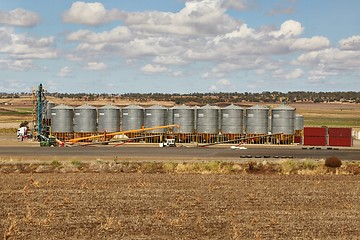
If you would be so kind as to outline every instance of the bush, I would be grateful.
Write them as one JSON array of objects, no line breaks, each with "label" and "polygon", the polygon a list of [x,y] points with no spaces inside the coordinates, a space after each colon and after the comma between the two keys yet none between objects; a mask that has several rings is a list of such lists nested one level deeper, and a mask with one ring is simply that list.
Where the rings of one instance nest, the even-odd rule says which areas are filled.
[{"label": "bush", "polygon": [[19,127],[22,128],[20,127],[25,127],[30,128],[28,127],[29,123],[28,121],[23,121],[25,122],[21,122]]},{"label": "bush", "polygon": [[325,166],[330,167],[340,167],[342,164],[341,160],[339,158],[335,157],[330,157],[326,159],[325,162]]}]

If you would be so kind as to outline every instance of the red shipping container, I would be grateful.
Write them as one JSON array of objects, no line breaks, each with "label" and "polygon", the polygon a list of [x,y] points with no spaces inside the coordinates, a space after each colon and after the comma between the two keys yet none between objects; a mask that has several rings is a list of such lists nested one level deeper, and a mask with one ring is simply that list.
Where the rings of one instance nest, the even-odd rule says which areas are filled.
[{"label": "red shipping container", "polygon": [[302,142],[302,136],[295,136],[294,139],[294,143],[297,143],[301,144]]},{"label": "red shipping container", "polygon": [[327,135],[327,128],[323,127],[304,127],[304,136],[322,137],[326,137]]},{"label": "red shipping container", "polygon": [[352,128],[328,128],[328,133],[330,137],[342,137],[351,138],[352,136]]},{"label": "red shipping container", "polygon": [[351,137],[350,138],[340,137],[329,137],[329,146],[337,146],[348,147],[352,147],[353,145],[353,141]]},{"label": "red shipping container", "polygon": [[313,146],[326,146],[327,144],[327,140],[326,136],[324,137],[307,136],[304,136],[304,144],[302,145]]}]

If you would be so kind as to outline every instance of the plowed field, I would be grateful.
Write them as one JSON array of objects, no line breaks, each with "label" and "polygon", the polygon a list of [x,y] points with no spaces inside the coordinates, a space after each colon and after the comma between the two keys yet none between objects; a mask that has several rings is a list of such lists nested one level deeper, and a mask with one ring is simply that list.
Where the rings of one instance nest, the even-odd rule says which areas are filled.
[{"label": "plowed field", "polygon": [[0,230],[5,239],[295,239],[357,239],[360,235],[360,175],[319,175],[315,176],[301,175],[251,174],[228,175],[224,174],[165,174],[123,173],[49,173],[27,174],[0,174]]}]

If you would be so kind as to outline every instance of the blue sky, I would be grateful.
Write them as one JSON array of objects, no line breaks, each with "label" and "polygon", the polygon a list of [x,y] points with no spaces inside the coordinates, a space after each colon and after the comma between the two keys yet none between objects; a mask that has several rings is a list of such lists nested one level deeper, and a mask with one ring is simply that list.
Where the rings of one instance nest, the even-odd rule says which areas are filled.
[{"label": "blue sky", "polygon": [[29,92],[32,86],[42,83],[51,92],[127,93],[132,92],[146,93],[151,92],[176,93],[208,92],[317,91],[360,91],[360,1],[356,0],[339,1],[335,0],[272,0],[184,0],[80,1],[58,0],[51,1],[37,0],[2,0],[0,6],[0,92]]}]

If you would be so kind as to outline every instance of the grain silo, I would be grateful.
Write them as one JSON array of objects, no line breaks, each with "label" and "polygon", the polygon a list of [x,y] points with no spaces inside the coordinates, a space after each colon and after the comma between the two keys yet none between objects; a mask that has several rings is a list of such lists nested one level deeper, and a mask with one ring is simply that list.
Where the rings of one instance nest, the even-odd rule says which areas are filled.
[{"label": "grain silo", "polygon": [[194,108],[184,105],[180,105],[182,106],[176,106],[170,109],[173,115],[172,119],[172,123],[180,125],[180,129],[176,128],[174,128],[174,132],[183,133],[193,133],[194,131],[194,115],[195,113]]},{"label": "grain silo", "polygon": [[239,133],[243,133],[243,129],[244,125],[243,116],[244,109],[235,105],[231,104],[231,105],[221,109],[221,132],[226,134],[227,133],[232,133],[230,134]]},{"label": "grain silo", "polygon": [[49,120],[51,120],[51,110],[54,106],[55,108],[55,103],[49,102],[47,102],[46,105],[46,118]]},{"label": "grain silo", "polygon": [[167,112],[167,125],[169,125],[174,124],[173,117],[173,108],[169,108]]},{"label": "grain silo", "polygon": [[120,108],[116,106],[112,105],[107,105],[98,109],[98,132],[105,132],[103,131],[110,132],[119,132],[120,130]]},{"label": "grain silo", "polygon": [[246,133],[249,134],[267,134],[268,132],[268,118],[269,108],[257,105],[252,107],[251,107],[246,110]]},{"label": "grain silo", "polygon": [[142,128],[144,125],[144,108],[141,107],[137,105],[130,105],[122,109],[122,131],[124,131],[138,129]]},{"label": "grain silo", "polygon": [[296,131],[300,131],[304,129],[304,116],[299,114],[296,114],[295,117],[295,125],[294,123],[295,129]]},{"label": "grain silo", "polygon": [[90,105],[85,104],[81,106],[74,109],[74,132],[83,133],[89,133],[96,132],[97,130],[97,113],[96,108]]},{"label": "grain silo", "polygon": [[73,122],[74,110],[72,107],[61,104],[51,109],[51,131],[53,132],[64,133],[68,133],[73,132]]},{"label": "grain silo", "polygon": [[[145,109],[145,118],[144,122],[145,128],[150,128],[158,126],[163,126],[167,124],[167,108],[164,107],[159,105],[155,105]],[[152,132],[152,133],[156,132],[157,133],[164,132],[167,130],[165,129],[154,129],[156,130],[146,131],[148,132]]]},{"label": "grain silo", "polygon": [[271,130],[272,134],[276,134],[280,133],[287,134],[294,134],[294,129],[295,113],[295,109],[289,106],[285,105],[281,105],[271,110],[273,111],[272,112],[272,119]]},{"label": "grain silo", "polygon": [[197,122],[196,124],[198,133],[218,133],[219,127],[219,108],[215,106],[206,105],[202,107],[197,109],[197,119],[196,117]]}]

